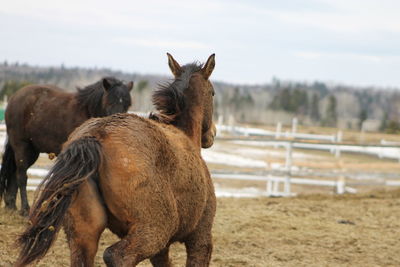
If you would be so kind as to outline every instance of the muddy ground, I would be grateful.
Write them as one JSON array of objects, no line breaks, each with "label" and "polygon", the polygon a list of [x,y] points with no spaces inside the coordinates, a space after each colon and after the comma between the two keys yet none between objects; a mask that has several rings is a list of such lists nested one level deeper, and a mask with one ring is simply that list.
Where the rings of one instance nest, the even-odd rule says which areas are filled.
[{"label": "muddy ground", "polygon": [[[299,196],[295,198],[263,198],[245,199],[223,198],[219,199],[214,229],[214,249],[211,266],[400,266],[400,190],[395,191],[376,191],[367,194],[338,196],[318,195]],[[13,246],[16,236],[23,228],[26,221],[14,213],[7,212],[2,208],[0,212],[0,266],[11,266],[18,252]],[[69,266],[69,252],[63,232],[60,234],[57,241],[46,257],[34,266]],[[110,232],[104,232],[96,260],[96,266],[104,266],[102,255],[105,248],[117,240]],[[177,244],[172,247],[171,254],[175,266],[184,266],[185,255],[183,245]],[[139,266],[150,266],[148,260]]]}]

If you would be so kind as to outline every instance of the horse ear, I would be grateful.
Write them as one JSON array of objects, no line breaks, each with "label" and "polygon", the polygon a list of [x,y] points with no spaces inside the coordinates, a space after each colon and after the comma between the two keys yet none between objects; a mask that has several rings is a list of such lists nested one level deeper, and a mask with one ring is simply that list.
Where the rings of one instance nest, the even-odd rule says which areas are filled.
[{"label": "horse ear", "polygon": [[205,79],[208,79],[212,73],[214,69],[215,65],[215,54],[212,54],[208,59],[201,71]]},{"label": "horse ear", "polygon": [[134,83],[135,82],[131,81],[127,84],[128,91],[130,92],[132,90]]},{"label": "horse ear", "polygon": [[171,71],[175,77],[175,78],[179,77],[182,73],[183,70],[182,69],[178,62],[173,58],[171,54],[167,53],[168,59],[168,64],[170,68]]},{"label": "horse ear", "polygon": [[110,85],[109,81],[105,78],[102,79],[102,84],[105,91],[108,91],[111,87],[111,83]]}]

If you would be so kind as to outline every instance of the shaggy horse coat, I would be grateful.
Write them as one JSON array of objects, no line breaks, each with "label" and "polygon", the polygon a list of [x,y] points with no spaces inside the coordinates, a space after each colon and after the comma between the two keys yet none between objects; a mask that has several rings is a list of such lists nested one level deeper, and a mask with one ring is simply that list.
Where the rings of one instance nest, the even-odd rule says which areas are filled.
[{"label": "shaggy horse coat", "polygon": [[213,186],[208,169],[200,153],[201,147],[206,148],[213,144],[215,133],[215,127],[212,121],[214,89],[208,79],[215,66],[214,55],[210,56],[205,65],[193,64],[181,66],[168,54],[170,68],[175,76],[174,82],[161,88],[153,94],[153,100],[158,112],[151,115],[151,119],[146,119],[130,114],[119,114],[99,119],[91,119],[76,129],[65,143],[54,167],[43,183],[30,215],[30,224],[18,240],[22,251],[15,266],[23,266],[43,257],[53,242],[59,229],[64,225],[71,252],[71,266],[93,266],[100,236],[106,227],[118,236],[122,239],[106,249],[103,256],[106,266],[134,266],[148,257],[154,266],[170,266],[168,251],[171,244],[178,241],[185,244],[187,252],[187,266],[208,266],[211,258],[212,246],[211,230],[216,208],[216,200]]},{"label": "shaggy horse coat", "polygon": [[27,216],[29,209],[26,193],[27,176],[25,171],[37,160],[39,153],[44,152],[53,155],[59,154],[62,145],[67,139],[69,134],[77,127],[90,118],[95,117],[102,117],[121,112],[126,112],[131,104],[130,91],[133,86],[132,82],[125,84],[112,77],[107,77],[74,93],[68,93],[54,86],[38,85],[30,85],[20,89],[10,98],[5,115],[8,138],[5,149],[0,175],[0,201],[4,193],[6,208],[16,209],[16,194],[19,187],[22,201],[21,214]]}]

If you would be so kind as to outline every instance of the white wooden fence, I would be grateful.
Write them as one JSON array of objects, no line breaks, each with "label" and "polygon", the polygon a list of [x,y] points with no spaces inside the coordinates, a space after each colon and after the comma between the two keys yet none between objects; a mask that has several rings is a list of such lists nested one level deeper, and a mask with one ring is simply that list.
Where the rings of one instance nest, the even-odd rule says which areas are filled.
[{"label": "white wooden fence", "polygon": [[[368,185],[391,186],[400,186],[400,181],[393,180],[367,181],[346,184],[342,178],[335,181],[331,180],[321,180],[309,178],[301,178],[288,176],[284,177],[269,175],[261,176],[263,175],[235,174],[230,174],[212,173],[212,178],[215,180],[233,180],[256,181],[261,181],[266,182],[265,192],[261,195],[268,196],[282,196],[287,197],[296,195],[296,193],[291,191],[291,185],[321,186],[326,187],[331,187],[333,192],[338,194],[349,193],[356,193],[357,190],[350,186]],[[34,170],[28,172],[28,174],[37,176],[34,178],[30,177],[28,180],[27,190],[35,191],[43,179],[39,176],[43,176],[48,172],[45,170],[32,169]]]},{"label": "white wooden fence", "polygon": [[[270,175],[261,176],[259,175],[237,174],[212,174],[213,179],[227,179],[238,180],[261,181],[266,182],[265,196],[292,196],[296,194],[291,191],[291,184],[313,186],[320,186],[331,187],[336,193],[341,194],[347,192],[355,194],[356,190],[350,186],[363,185],[369,185],[373,184],[387,186],[400,186],[400,181],[391,180],[393,181],[363,182],[350,184],[346,184],[344,180],[339,177],[337,181],[327,180],[320,180],[309,178],[292,177],[291,173],[292,163],[292,150],[296,148],[306,149],[327,150],[333,152],[336,156],[340,156],[342,151],[361,153],[376,155],[380,158],[391,158],[400,159],[400,148],[399,143],[389,142],[382,140],[381,145],[350,145],[338,144],[342,139],[342,132],[335,135],[324,135],[297,133],[297,120],[294,118],[291,132],[281,133],[282,126],[279,122],[275,131],[267,131],[262,129],[241,127],[229,126],[218,124],[217,131],[228,131],[236,135],[246,136],[271,137],[269,140],[252,140],[249,138],[225,138],[229,140],[240,142],[244,141],[249,142],[260,142],[264,145],[268,146],[283,147],[286,149],[286,160],[285,167],[286,175],[281,177]],[[47,173],[47,170],[33,168],[28,170],[28,174],[31,178],[28,179],[28,190],[35,190]],[[328,143],[314,143],[298,141],[292,141],[278,140],[282,137],[296,139],[326,141]],[[0,143],[4,143],[6,137],[4,124],[0,124]],[[147,116],[147,113],[136,113],[141,116]]]},{"label": "white wooden fence", "polygon": [[218,132],[228,132],[234,136],[251,136],[272,137],[276,139],[285,138],[295,139],[310,140],[315,140],[335,143],[336,142],[341,142],[343,134],[339,130],[337,134],[327,135],[316,134],[298,133],[297,130],[297,126],[298,122],[297,118],[293,118],[292,124],[291,131],[282,132],[282,123],[277,123],[276,130],[274,131],[270,131],[257,128],[246,127],[242,127],[233,125],[224,125],[220,123],[216,125]]}]

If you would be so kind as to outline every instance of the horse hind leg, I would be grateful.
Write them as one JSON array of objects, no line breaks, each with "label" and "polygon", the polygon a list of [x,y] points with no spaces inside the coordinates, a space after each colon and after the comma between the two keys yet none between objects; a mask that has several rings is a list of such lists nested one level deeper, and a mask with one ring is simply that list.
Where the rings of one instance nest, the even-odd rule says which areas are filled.
[{"label": "horse hind leg", "polygon": [[186,266],[189,267],[204,267],[209,266],[210,261],[213,247],[211,233],[207,233],[206,236],[201,236],[196,233],[194,233],[185,243],[187,253],[187,257]]},{"label": "horse hind leg", "polygon": [[96,253],[98,249],[98,243],[101,235],[106,227],[107,219],[106,212],[96,185],[93,180],[89,179],[86,183],[82,184],[77,195],[69,209],[64,224],[64,229],[66,233],[70,251],[71,266],[76,267],[90,267],[94,266],[94,261]]},{"label": "horse hind leg", "polygon": [[153,267],[171,267],[172,265],[172,264],[169,258],[169,246],[168,246],[162,250],[150,259],[151,264],[152,262]]},{"label": "horse hind leg", "polygon": [[16,173],[12,173],[8,179],[6,189],[4,196],[5,208],[9,209],[10,210],[16,210],[16,198],[18,190],[18,186],[16,178]]},{"label": "horse hind leg", "polygon": [[16,176],[17,184],[20,191],[21,203],[21,210],[20,214],[23,216],[27,216],[29,212],[29,205],[28,201],[26,188],[27,184],[27,170],[38,158],[39,154],[33,146],[29,143],[21,142],[13,146],[15,149]]},{"label": "horse hind leg", "polygon": [[215,214],[216,205],[215,198],[209,200],[203,215],[195,230],[184,240],[185,245],[186,249],[187,255],[186,267],[204,267],[209,266],[213,247],[212,238],[212,227],[213,221]]},{"label": "horse hind leg", "polygon": [[[168,235],[164,232],[160,231],[159,226],[151,226],[151,224],[144,224],[133,226],[128,234],[118,242],[109,247],[104,251],[103,258],[107,267],[128,267],[135,266],[142,261],[149,258],[152,258],[152,263],[159,264],[153,266],[170,266],[168,265],[161,265],[161,263],[169,262],[168,255],[168,251],[164,250],[168,242]],[[158,262],[157,260],[163,260]]]}]

